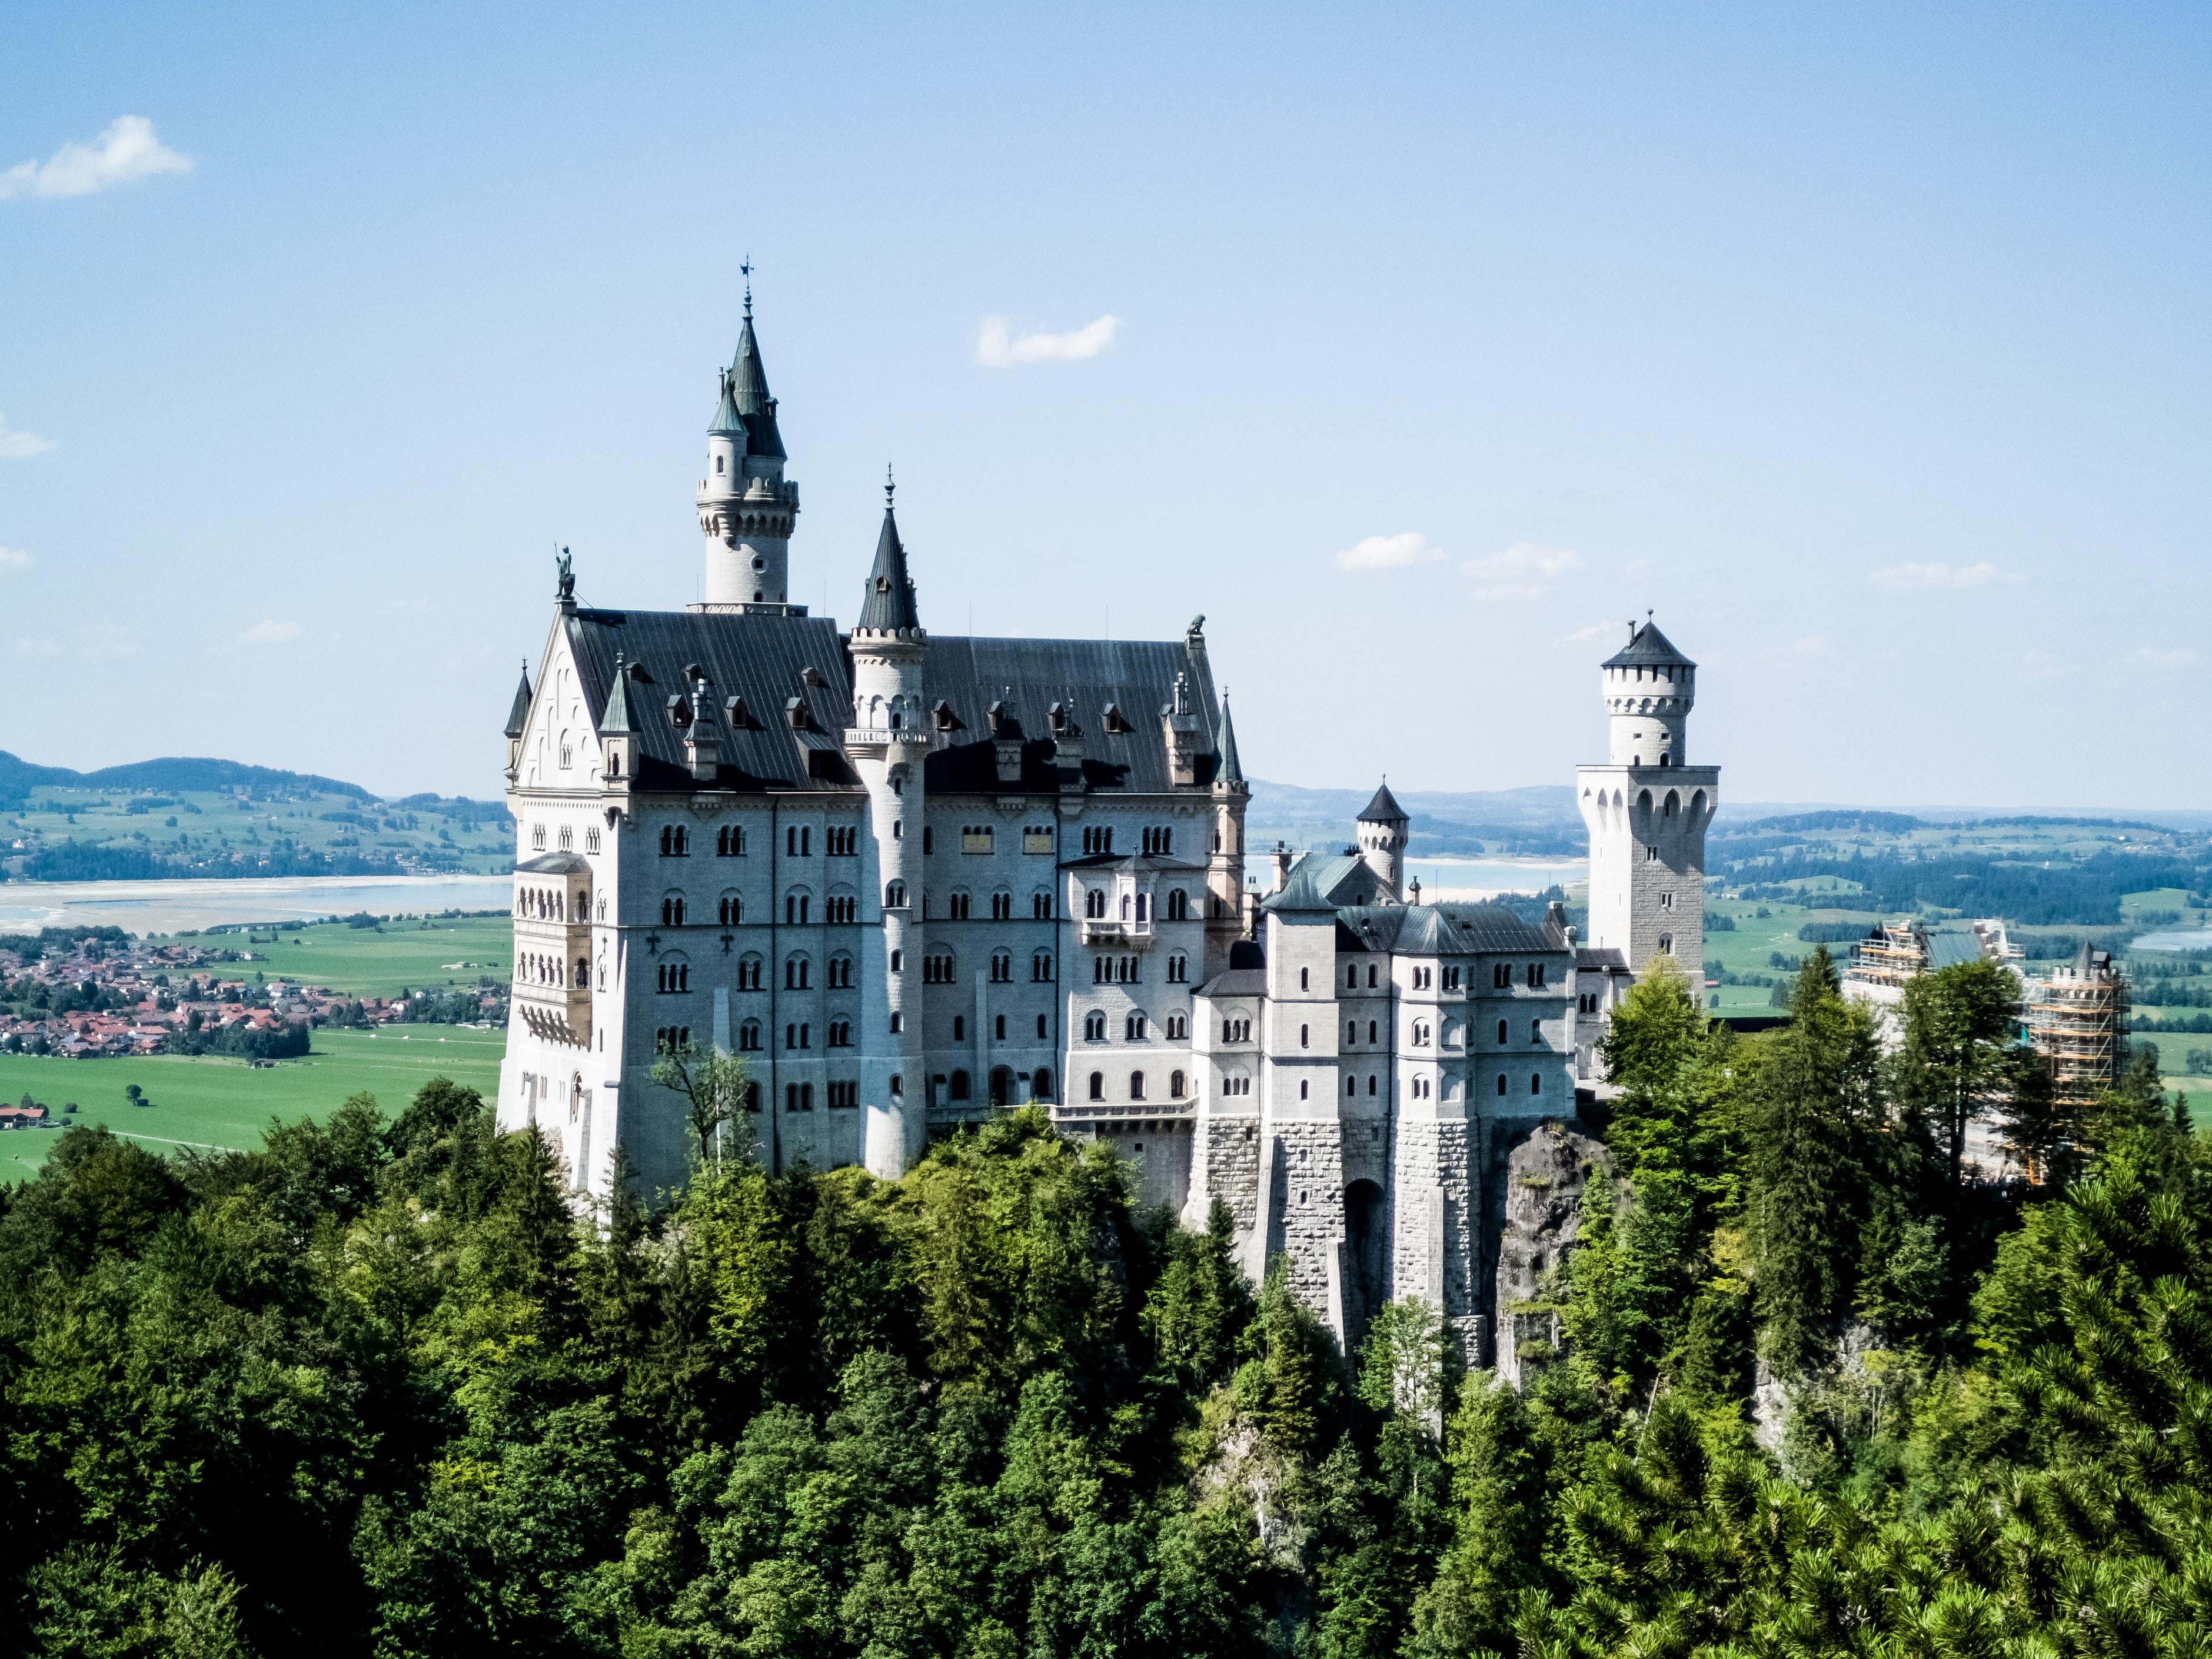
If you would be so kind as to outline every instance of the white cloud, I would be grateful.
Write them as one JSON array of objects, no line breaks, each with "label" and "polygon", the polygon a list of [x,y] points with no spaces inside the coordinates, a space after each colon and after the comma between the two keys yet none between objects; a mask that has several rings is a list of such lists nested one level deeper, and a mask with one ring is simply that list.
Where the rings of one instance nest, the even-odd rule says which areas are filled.
[{"label": "white cloud", "polygon": [[1954,567],[1946,562],[1921,563],[1908,562],[1886,567],[1875,572],[1871,579],[1876,586],[1897,592],[1960,591],[1998,584],[2016,585],[2027,580],[2021,574],[2004,571],[1987,562]]},{"label": "white cloud", "polygon": [[270,619],[246,629],[238,636],[240,643],[253,645],[280,643],[298,640],[302,632],[301,625],[296,622]]},{"label": "white cloud", "polygon": [[2195,651],[2185,648],[2165,648],[2146,645],[2136,647],[2131,654],[2134,659],[2154,668],[2170,671],[2184,669],[2192,665],[2199,659]]},{"label": "white cloud", "polygon": [[1618,625],[1608,623],[1593,623],[1564,636],[1562,643],[1582,643],[1598,640],[1614,631]]},{"label": "white cloud", "polygon": [[27,459],[52,450],[55,447],[51,441],[36,434],[8,426],[4,416],[0,414],[0,459]]},{"label": "white cloud", "polygon": [[0,546],[0,572],[21,571],[30,567],[33,562],[32,556],[26,550]]},{"label": "white cloud", "polygon": [[27,160],[0,173],[0,200],[19,196],[46,198],[76,198],[161,173],[190,171],[191,160],[161,144],[150,121],[142,116],[118,117],[92,144],[66,143],[43,164]]},{"label": "white cloud", "polygon": [[1475,598],[1486,600],[1511,600],[1538,598],[1552,579],[1583,567],[1581,555],[1569,550],[1523,542],[1465,562],[1463,570],[1478,580]]},{"label": "white cloud", "polygon": [[1114,339],[1121,325],[1119,318],[1107,313],[1079,329],[1062,332],[1035,331],[1017,335],[1008,318],[994,316],[983,319],[976,344],[976,361],[981,366],[1000,368],[1027,363],[1087,360],[1100,355]]},{"label": "white cloud", "polygon": [[1793,642],[1792,649],[1799,653],[1812,654],[1820,653],[1826,649],[1827,641],[1825,635],[1814,634],[1800,638]]},{"label": "white cloud", "polygon": [[1440,562],[1446,556],[1443,550],[1430,544],[1422,532],[1410,532],[1395,535],[1370,537],[1334,556],[1334,561],[1338,568],[1349,571],[1392,569]]}]

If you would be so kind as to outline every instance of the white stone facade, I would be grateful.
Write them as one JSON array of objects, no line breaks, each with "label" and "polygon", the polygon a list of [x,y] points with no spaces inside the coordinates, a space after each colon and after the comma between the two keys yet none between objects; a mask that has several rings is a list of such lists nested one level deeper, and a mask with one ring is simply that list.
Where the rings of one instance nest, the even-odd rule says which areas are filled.
[{"label": "white stone facade", "polygon": [[860,617],[848,634],[788,603],[788,538],[797,507],[750,316],[709,437],[710,474],[698,491],[708,598],[683,613],[606,611],[579,604],[565,575],[547,644],[508,720],[507,782],[519,836],[514,1010],[498,1099],[502,1127],[539,1127],[568,1167],[580,1196],[603,1200],[618,1176],[647,1195],[683,1182],[694,1151],[683,1101],[651,1079],[657,1056],[684,1043],[742,1054],[753,1097],[742,1132],[773,1168],[860,1164],[888,1178],[912,1165],[932,1136],[1034,1100],[1071,1136],[1107,1141],[1129,1162],[1139,1198],[1200,1227],[1220,1200],[1255,1279],[1279,1255],[1296,1289],[1348,1344],[1386,1299],[1426,1297],[1480,1360],[1493,1331],[1499,1160],[1539,1122],[1571,1117],[1607,1010],[1650,954],[1668,949],[1692,969],[1701,958],[1704,832],[1717,795],[1717,769],[1682,764],[1692,668],[1649,628],[1605,671],[1613,757],[1578,774],[1592,843],[1591,940],[1579,942],[1559,908],[1531,922],[1498,906],[1405,903],[1406,816],[1382,789],[1358,823],[1357,847],[1277,860],[1267,893],[1246,882],[1244,782],[1228,711],[1214,688],[1201,618],[1176,641],[944,639],[926,631],[889,504]]}]

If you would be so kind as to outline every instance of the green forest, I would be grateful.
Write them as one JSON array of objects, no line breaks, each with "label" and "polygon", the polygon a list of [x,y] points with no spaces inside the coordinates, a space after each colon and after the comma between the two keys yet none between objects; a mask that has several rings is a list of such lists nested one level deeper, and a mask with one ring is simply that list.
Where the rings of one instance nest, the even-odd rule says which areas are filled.
[{"label": "green forest", "polygon": [[[392,1115],[359,1097],[320,1125],[273,1126],[257,1152],[163,1159],[97,1131],[70,1131],[34,1182],[0,1190],[0,1649],[35,1655],[957,1656],[2184,1656],[2212,1650],[2212,1160],[2146,1068],[2086,1108],[2065,1106],[2011,1041],[2010,979],[1977,963],[1916,981],[1891,1054],[1816,946],[1796,977],[1790,1024],[1749,1037],[1710,1024],[1682,981],[1659,972],[1633,989],[1607,1040],[1614,1101],[1573,1251],[1543,1287],[1561,1340],[1525,1344],[1520,1390],[1457,1366],[1435,1310],[1394,1304],[1349,1358],[1274,1278],[1246,1285],[1221,1211],[1202,1234],[1140,1210],[1110,1153],[1065,1141],[1033,1110],[939,1142],[896,1183],[849,1170],[780,1176],[708,1148],[684,1190],[579,1223],[542,1140],[499,1133],[474,1091],[434,1082]],[[2002,1189],[1977,1182],[1966,1147],[1978,1121],[2002,1134],[2039,1180]]]}]

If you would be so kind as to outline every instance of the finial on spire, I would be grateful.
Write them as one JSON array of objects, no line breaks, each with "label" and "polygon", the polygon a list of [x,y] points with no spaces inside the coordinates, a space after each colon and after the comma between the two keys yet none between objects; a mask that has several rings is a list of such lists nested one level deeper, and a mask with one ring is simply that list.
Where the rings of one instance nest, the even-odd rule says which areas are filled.
[{"label": "finial on spire", "polygon": [[887,461],[885,490],[887,512],[891,509],[896,488],[891,465]]},{"label": "finial on spire", "polygon": [[740,270],[744,280],[744,313],[745,319],[750,319],[752,313],[752,298],[750,283],[750,276],[753,269],[748,253],[741,263]]}]

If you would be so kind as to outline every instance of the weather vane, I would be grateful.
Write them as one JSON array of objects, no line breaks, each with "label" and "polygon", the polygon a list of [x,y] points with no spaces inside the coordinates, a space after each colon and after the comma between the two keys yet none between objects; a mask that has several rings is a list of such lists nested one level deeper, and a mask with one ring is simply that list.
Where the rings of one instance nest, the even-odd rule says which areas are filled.
[{"label": "weather vane", "polygon": [[750,262],[749,252],[741,263],[740,270],[744,278],[744,315],[749,320],[751,316],[752,298],[750,291],[750,276],[753,269]]}]

